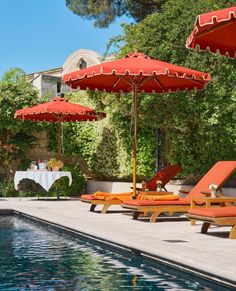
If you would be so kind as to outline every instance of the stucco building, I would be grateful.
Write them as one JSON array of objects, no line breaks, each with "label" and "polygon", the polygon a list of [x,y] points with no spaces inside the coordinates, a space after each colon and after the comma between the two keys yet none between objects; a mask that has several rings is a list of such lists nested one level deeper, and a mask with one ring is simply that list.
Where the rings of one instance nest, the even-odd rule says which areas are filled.
[{"label": "stucco building", "polygon": [[54,68],[47,70],[30,74],[28,76],[29,81],[39,90],[40,96],[45,96],[54,97],[61,93],[66,93],[72,90],[68,86],[62,83],[62,76],[67,73],[76,70],[84,68],[102,63],[102,62],[112,60],[115,56],[111,55],[105,58],[96,52],[86,49],[79,49],[73,53],[65,60],[63,66],[58,68]]}]

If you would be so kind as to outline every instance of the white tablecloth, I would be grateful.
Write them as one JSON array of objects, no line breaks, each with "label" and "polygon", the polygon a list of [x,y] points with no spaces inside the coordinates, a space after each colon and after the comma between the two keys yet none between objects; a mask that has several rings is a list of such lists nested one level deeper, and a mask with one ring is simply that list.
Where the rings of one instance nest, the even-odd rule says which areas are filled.
[{"label": "white tablecloth", "polygon": [[18,185],[21,180],[26,178],[29,179],[33,180],[37,183],[39,183],[46,191],[50,191],[49,190],[55,181],[60,178],[66,176],[69,178],[69,186],[71,185],[72,181],[72,177],[70,172],[56,171],[49,171],[38,170],[34,171],[17,171],[15,172],[14,181],[14,186],[17,191],[18,189]]}]

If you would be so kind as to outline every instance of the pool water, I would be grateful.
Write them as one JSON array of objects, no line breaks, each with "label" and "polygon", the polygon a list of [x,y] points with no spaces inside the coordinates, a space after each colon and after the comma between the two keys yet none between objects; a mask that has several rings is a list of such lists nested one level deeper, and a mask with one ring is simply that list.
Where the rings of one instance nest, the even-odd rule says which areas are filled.
[{"label": "pool water", "polygon": [[51,290],[72,290],[91,291],[89,290],[116,291],[129,290],[136,291],[140,290],[144,291],[149,290],[153,291],[158,290],[203,290],[207,291],[214,290],[226,290],[222,286],[218,288],[204,281],[197,281],[197,279],[189,276],[187,278],[178,274],[166,272],[166,268],[156,265],[148,264],[148,261],[140,256],[133,255],[127,252],[121,252],[115,253],[110,248],[105,248],[93,241],[72,237],[48,227],[21,218],[17,216],[0,216],[0,290]]}]

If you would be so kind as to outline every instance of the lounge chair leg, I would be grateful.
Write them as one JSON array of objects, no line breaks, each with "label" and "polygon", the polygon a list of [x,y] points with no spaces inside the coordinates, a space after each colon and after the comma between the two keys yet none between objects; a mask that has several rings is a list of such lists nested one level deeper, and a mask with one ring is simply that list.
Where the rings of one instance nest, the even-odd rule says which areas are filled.
[{"label": "lounge chair leg", "polygon": [[236,239],[236,225],[232,226],[229,237],[231,239]]},{"label": "lounge chair leg", "polygon": [[157,222],[156,221],[157,218],[161,212],[155,212],[151,215],[150,220],[151,223]]},{"label": "lounge chair leg", "polygon": [[97,205],[95,204],[91,204],[90,211],[93,212],[94,212],[95,209]]},{"label": "lounge chair leg", "polygon": [[203,234],[207,233],[209,226],[210,228],[211,223],[207,222],[204,222],[201,229],[201,233],[205,233]]},{"label": "lounge chair leg", "polygon": [[190,223],[192,224],[190,225],[194,225],[192,226],[196,225],[196,220],[191,219]]},{"label": "lounge chair leg", "polygon": [[101,213],[104,214],[106,214],[107,210],[111,205],[107,204],[105,204],[102,209]]},{"label": "lounge chair leg", "polygon": [[138,218],[140,214],[141,213],[137,211],[133,211],[132,213],[132,217],[134,220],[138,219]]},{"label": "lounge chair leg", "polygon": [[144,213],[139,213],[139,216],[144,217],[146,217],[148,214],[148,212],[142,212]]}]

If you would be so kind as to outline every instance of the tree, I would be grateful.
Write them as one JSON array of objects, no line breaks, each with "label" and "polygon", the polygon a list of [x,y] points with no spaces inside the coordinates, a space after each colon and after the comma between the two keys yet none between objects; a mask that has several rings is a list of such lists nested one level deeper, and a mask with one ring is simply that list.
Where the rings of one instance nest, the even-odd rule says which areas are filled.
[{"label": "tree", "polygon": [[[162,12],[153,13],[138,23],[124,26],[124,35],[114,38],[112,42],[121,43],[119,57],[136,50],[146,54],[152,58],[211,73],[212,80],[205,90],[200,91],[180,92],[172,94],[143,94],[138,97],[138,155],[138,175],[150,175],[154,167],[155,151],[154,132],[158,127],[166,132],[168,143],[168,162],[173,163],[178,163],[182,165],[183,169],[182,175],[197,178],[213,165],[217,160],[235,160],[236,152],[236,61],[205,52],[192,51],[185,48],[186,37],[191,33],[197,15],[203,13],[235,5],[234,1],[194,0],[184,1],[186,0],[168,0],[161,6]],[[125,157],[122,162],[126,169],[116,172],[120,174],[133,172],[128,167],[132,158],[132,99],[129,94],[120,94],[119,98],[111,94],[94,93],[90,93],[95,103],[100,106],[102,110],[109,112],[109,125],[115,128],[119,140],[116,144],[122,145],[122,149],[117,149],[117,155]],[[90,144],[94,155],[88,155],[92,165],[95,160],[97,150],[91,134]],[[83,146],[84,153],[88,153],[86,149],[86,133],[80,130],[78,138]]]},{"label": "tree", "polygon": [[94,23],[95,27],[105,28],[109,26],[117,17],[121,17],[123,15],[128,15],[126,16],[131,17],[136,21],[140,21],[146,17],[146,16],[158,11],[161,11],[162,6],[165,0],[104,0],[100,1],[88,0],[66,0],[66,4],[68,8],[76,14],[83,18],[96,21]]},{"label": "tree", "polygon": [[28,123],[23,126],[21,121],[14,119],[14,114],[16,110],[28,106],[30,106],[39,102],[38,92],[26,79],[25,73],[20,68],[14,68],[5,73],[0,82],[0,164],[4,168],[6,176],[9,177],[12,163],[24,157],[26,149],[28,148],[33,140],[31,134],[34,129],[38,126],[32,123]]},{"label": "tree", "polygon": [[123,56],[132,51],[137,50],[146,54],[152,58],[158,59],[175,64],[211,73],[212,80],[204,91],[181,92],[173,94],[145,95],[139,98],[139,127],[158,128],[164,128],[167,132],[169,152],[168,157],[169,162],[181,164],[184,170],[183,174],[197,177],[202,174],[218,160],[236,159],[236,118],[235,114],[236,104],[236,61],[208,53],[186,50],[185,44],[187,37],[191,32],[197,15],[209,11],[235,5],[234,1],[224,1],[202,0],[194,1],[176,0],[168,0],[163,6],[163,12],[150,15],[141,22],[134,25],[125,25],[125,32],[123,38],[119,36],[118,41],[122,40],[123,46],[118,56]]}]

